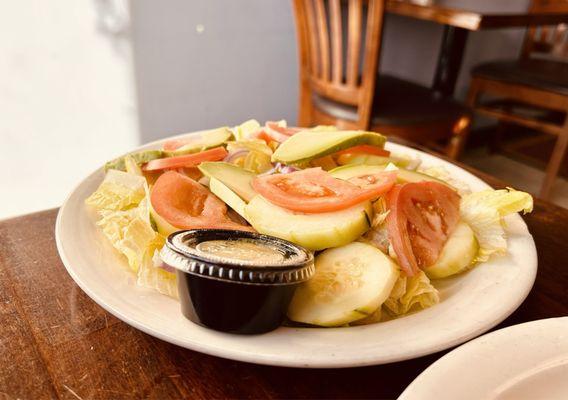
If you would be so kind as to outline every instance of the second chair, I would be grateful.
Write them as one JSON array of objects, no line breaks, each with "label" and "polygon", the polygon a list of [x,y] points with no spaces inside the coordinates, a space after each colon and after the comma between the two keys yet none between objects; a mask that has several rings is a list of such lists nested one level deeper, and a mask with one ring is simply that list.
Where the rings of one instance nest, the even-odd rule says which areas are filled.
[{"label": "second chair", "polygon": [[390,75],[377,75],[384,15],[384,0],[347,0],[294,0],[300,67],[299,126],[310,126],[321,124],[330,124],[346,129],[364,129],[401,137],[408,140],[436,148],[443,142],[443,150],[449,157],[457,158],[462,150],[463,142],[469,128],[471,119],[468,109],[459,103],[426,87]]}]

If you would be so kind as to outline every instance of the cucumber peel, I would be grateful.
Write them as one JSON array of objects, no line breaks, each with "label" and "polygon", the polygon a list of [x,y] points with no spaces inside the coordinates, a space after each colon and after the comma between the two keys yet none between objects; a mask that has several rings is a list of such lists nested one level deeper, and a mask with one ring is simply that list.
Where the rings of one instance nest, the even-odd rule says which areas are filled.
[{"label": "cucumber peel", "polygon": [[260,233],[275,236],[292,242],[311,250],[320,250],[331,247],[341,246],[352,242],[362,235],[370,226],[369,222],[372,209],[370,202],[365,202],[344,210],[326,213],[310,214],[297,213],[272,204],[261,196],[257,195],[246,206],[244,211],[246,220]]},{"label": "cucumber peel", "polygon": [[430,279],[441,279],[465,271],[472,265],[479,250],[479,245],[474,233],[467,223],[461,221],[456,227],[454,231],[449,238],[443,248],[438,259],[434,265],[423,270]]},{"label": "cucumber peel", "polygon": [[292,321],[321,326],[341,326],[367,317],[376,311],[389,296],[399,275],[398,267],[391,259],[375,247],[364,243],[354,242],[344,246],[327,250],[318,255],[315,260],[316,271],[314,277],[300,286],[295,293],[288,310],[288,316]]}]

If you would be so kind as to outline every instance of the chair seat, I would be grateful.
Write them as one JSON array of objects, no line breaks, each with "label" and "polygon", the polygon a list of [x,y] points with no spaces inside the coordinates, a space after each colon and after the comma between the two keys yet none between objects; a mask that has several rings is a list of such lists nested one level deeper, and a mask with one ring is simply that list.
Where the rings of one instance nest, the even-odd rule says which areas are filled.
[{"label": "chair seat", "polygon": [[[465,115],[470,115],[469,108],[451,99],[438,96],[429,88],[388,75],[379,75],[377,79],[371,122],[372,125],[400,126],[454,121]],[[330,100],[314,94],[314,104],[316,108],[336,118],[351,121],[358,121],[357,108]]]},{"label": "chair seat", "polygon": [[528,60],[502,61],[481,64],[475,67],[472,71],[472,75],[483,78],[527,86],[563,95],[568,95],[568,63],[551,60],[539,59],[526,59]]}]

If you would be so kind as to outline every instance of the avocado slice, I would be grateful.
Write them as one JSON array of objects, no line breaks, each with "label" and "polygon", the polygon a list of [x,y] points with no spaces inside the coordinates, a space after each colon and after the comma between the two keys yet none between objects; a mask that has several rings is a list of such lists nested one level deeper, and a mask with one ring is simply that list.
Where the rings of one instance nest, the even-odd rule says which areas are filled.
[{"label": "avocado slice", "polygon": [[[374,174],[385,171],[386,165],[361,165],[357,164],[355,165],[347,165],[339,167],[329,171],[332,176],[339,179],[347,180],[353,177]],[[445,182],[441,180],[425,174],[400,168],[397,171],[397,179],[398,183],[402,183],[426,181],[431,181],[441,183],[451,187]]]},{"label": "avocado slice", "polygon": [[364,131],[322,131],[307,130],[296,133],[278,147],[272,156],[272,162],[280,162],[288,164],[293,164],[305,162],[315,158],[319,158],[356,145],[367,144],[377,146],[382,148],[387,139],[379,133]]},{"label": "avocado slice", "polygon": [[224,162],[203,162],[198,167],[201,172],[206,176],[210,178],[214,178],[240,197],[247,203],[254,197],[257,195],[251,185],[252,180],[257,176],[254,172],[241,168],[236,165]]},{"label": "avocado slice", "polygon": [[245,208],[247,204],[244,200],[226,185],[217,179],[213,177],[210,178],[209,187],[210,191],[218,197],[229,206],[234,210],[241,216],[245,219]]},{"label": "avocado slice", "polygon": [[162,235],[166,237],[175,232],[182,230],[174,226],[169,223],[154,210],[150,202],[149,201],[150,221],[153,229]]},{"label": "avocado slice", "polygon": [[164,151],[166,156],[176,156],[199,152],[212,148],[220,146],[232,137],[232,132],[227,126],[215,129],[197,132],[195,132],[186,139],[192,141],[175,150],[171,151]]},{"label": "avocado slice", "polygon": [[[128,154],[129,157],[137,163],[135,164],[141,165],[155,159],[164,158],[164,153],[160,150],[147,150]],[[126,171],[126,167],[125,156],[122,156],[106,163],[104,167],[106,173],[110,169],[114,169],[122,171]]]},{"label": "avocado slice", "polygon": [[341,165],[358,165],[362,164],[369,165],[386,165],[391,163],[399,167],[405,168],[410,164],[410,160],[391,156],[387,157],[368,154],[341,154],[337,159],[337,163]]}]

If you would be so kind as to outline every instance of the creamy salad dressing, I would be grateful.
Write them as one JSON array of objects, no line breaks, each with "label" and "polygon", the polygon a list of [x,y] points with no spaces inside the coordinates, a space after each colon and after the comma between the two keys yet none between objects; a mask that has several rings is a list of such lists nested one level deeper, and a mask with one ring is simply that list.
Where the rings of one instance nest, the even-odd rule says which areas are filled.
[{"label": "creamy salad dressing", "polygon": [[251,262],[261,267],[268,265],[276,265],[288,261],[295,256],[299,258],[299,256],[285,252],[280,248],[267,242],[243,238],[234,240],[208,240],[200,243],[194,248],[208,258],[213,257],[226,261],[240,261]]}]

